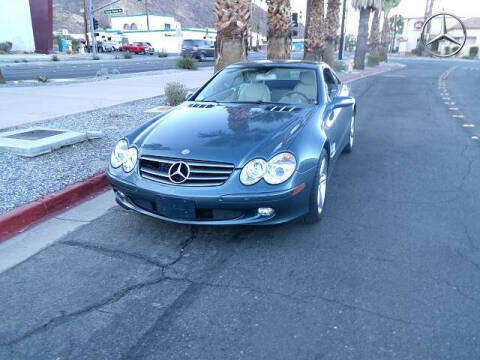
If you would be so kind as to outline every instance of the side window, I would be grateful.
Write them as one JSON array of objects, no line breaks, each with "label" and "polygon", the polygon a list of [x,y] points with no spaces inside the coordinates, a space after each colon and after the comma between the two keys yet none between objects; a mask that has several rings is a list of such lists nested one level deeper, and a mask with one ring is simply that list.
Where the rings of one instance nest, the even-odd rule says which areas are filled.
[{"label": "side window", "polygon": [[324,69],[323,73],[325,82],[326,82],[328,94],[330,98],[331,99],[332,99],[337,95],[339,84],[338,80],[336,78],[329,69]]}]

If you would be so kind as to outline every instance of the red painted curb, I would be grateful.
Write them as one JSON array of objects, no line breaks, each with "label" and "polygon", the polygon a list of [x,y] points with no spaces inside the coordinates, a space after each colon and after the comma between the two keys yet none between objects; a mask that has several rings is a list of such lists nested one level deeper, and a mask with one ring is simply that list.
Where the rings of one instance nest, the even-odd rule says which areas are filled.
[{"label": "red painted curb", "polygon": [[110,186],[104,172],[102,172],[83,181],[70,185],[63,189],[48,195],[42,198],[19,207],[5,214],[0,216],[0,243],[20,233],[32,225],[64,211],[68,208],[77,205],[85,200],[106,190]]},{"label": "red painted curb", "polygon": [[347,82],[374,75],[390,71],[395,70],[402,68],[402,66],[396,65],[391,65],[393,66],[384,67],[384,68],[367,71],[361,73],[353,74],[349,74],[340,78],[342,82]]}]

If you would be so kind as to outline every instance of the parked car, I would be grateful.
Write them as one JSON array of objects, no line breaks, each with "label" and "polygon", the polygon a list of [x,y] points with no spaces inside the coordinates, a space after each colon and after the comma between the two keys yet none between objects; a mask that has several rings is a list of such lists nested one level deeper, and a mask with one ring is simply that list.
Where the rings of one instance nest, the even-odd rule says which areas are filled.
[{"label": "parked car", "polygon": [[119,141],[112,152],[107,174],[115,192],[117,201],[121,206],[159,219],[186,224],[221,225],[253,224],[257,225],[276,224],[301,218],[310,223],[318,221],[324,212],[329,187],[328,183],[337,160],[342,152],[351,153],[354,144],[356,103],[347,86],[342,83],[327,64],[291,61],[273,62],[260,61],[229,66],[219,72],[184,103],[142,125]]},{"label": "parked car", "polygon": [[125,51],[131,53],[140,54],[144,54],[148,53],[151,55],[155,54],[155,49],[152,47],[150,43],[146,42],[135,42],[131,44],[124,44],[122,47],[122,51]]},{"label": "parked car", "polygon": [[181,55],[185,57],[192,57],[197,59],[200,61],[204,61],[208,59],[214,59],[214,46],[212,42],[207,40],[197,40],[187,39],[182,41],[182,46]]}]

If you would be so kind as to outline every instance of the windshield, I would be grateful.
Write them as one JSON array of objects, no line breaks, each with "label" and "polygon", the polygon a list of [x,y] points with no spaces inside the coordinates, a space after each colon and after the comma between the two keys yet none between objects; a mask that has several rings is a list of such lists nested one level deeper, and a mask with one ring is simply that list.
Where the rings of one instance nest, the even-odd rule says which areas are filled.
[{"label": "windshield", "polygon": [[306,104],[316,104],[318,99],[317,90],[317,79],[315,70],[303,68],[269,67],[239,67],[235,68],[228,68],[222,71],[209,83],[205,87],[193,100],[199,101],[255,103],[293,104],[297,105]]}]

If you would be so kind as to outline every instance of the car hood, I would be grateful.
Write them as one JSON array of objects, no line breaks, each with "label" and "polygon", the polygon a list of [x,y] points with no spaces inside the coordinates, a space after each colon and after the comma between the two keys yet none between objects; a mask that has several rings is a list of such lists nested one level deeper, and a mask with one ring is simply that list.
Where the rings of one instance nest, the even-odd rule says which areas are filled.
[{"label": "car hood", "polygon": [[161,156],[166,157],[225,162],[241,166],[253,157],[260,157],[269,158],[272,152],[287,148],[289,140],[297,133],[308,113],[310,107],[289,109],[278,111],[281,107],[272,110],[273,105],[231,104],[227,105],[187,102],[162,116],[134,138],[134,142],[139,148],[140,155]]}]

